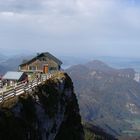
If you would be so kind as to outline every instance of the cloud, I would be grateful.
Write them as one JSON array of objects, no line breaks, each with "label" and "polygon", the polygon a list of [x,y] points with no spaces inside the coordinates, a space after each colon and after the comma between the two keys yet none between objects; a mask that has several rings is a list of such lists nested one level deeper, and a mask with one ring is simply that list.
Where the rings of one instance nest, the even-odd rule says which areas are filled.
[{"label": "cloud", "polygon": [[[0,46],[3,46],[7,48],[13,47],[21,49],[20,45],[21,46],[28,49],[33,50],[39,51],[39,49],[45,50],[47,45],[47,49],[53,51],[67,53],[71,51],[71,54],[76,53],[85,53],[86,50],[88,54],[89,53],[94,52],[103,55],[113,54],[119,55],[122,50],[127,49],[131,51],[133,55],[138,54],[136,49],[134,49],[140,45],[139,36],[140,38],[140,14],[139,1],[125,0],[122,3],[122,0],[0,0],[0,28],[1,26],[0,38],[1,42]],[[10,40],[10,43],[6,42],[6,40]],[[127,55],[124,52],[120,54]],[[37,46],[42,46],[38,48]]]}]

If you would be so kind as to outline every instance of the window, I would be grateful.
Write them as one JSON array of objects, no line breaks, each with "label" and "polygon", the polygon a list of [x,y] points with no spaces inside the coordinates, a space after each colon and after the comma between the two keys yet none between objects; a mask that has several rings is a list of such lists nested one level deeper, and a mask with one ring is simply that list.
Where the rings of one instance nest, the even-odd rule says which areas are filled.
[{"label": "window", "polygon": [[45,57],[44,59],[43,57],[43,61],[46,61]]},{"label": "window", "polygon": [[49,70],[57,70],[57,68],[55,67],[50,67]]},{"label": "window", "polygon": [[38,60],[42,61],[47,61],[47,58],[43,57]]},{"label": "window", "polygon": [[29,66],[29,70],[36,70],[36,66]]}]

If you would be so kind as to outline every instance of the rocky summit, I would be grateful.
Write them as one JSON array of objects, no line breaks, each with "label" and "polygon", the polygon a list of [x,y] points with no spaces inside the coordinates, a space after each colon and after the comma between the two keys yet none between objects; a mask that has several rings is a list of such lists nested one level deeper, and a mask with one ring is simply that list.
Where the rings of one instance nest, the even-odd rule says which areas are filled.
[{"label": "rocky summit", "polygon": [[73,86],[72,82],[69,76],[65,73],[60,72],[53,75],[52,78],[41,84],[35,88],[31,91],[15,97],[8,100],[0,104],[0,139],[3,140],[67,140],[84,140],[84,132],[83,127],[81,123],[81,117],[79,113],[79,109],[76,97],[74,93]]}]

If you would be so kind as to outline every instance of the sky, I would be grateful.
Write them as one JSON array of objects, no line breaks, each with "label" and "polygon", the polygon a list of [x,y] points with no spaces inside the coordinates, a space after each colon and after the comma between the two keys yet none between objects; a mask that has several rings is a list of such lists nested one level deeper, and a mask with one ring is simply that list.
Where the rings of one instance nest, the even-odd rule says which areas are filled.
[{"label": "sky", "polygon": [[48,51],[54,54],[65,56],[67,55],[72,56],[110,56],[133,57],[140,57],[140,0],[0,0],[0,53],[7,54],[14,54],[38,52]]}]

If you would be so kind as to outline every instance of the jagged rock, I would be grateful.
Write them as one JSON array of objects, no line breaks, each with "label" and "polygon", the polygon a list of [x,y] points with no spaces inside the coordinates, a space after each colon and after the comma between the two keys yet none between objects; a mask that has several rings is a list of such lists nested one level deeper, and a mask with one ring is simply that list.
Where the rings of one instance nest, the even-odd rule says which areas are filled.
[{"label": "jagged rock", "polygon": [[81,118],[79,113],[79,109],[76,97],[73,90],[73,86],[72,82],[70,78],[67,74],[63,73],[59,73],[55,75],[50,79],[43,84],[38,86],[36,90],[32,91],[32,93],[25,94],[18,97],[13,98],[7,101],[0,105],[0,139],[3,140],[67,140],[84,140],[84,135],[83,128],[81,124]]}]

